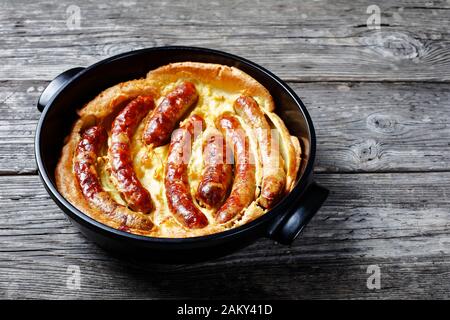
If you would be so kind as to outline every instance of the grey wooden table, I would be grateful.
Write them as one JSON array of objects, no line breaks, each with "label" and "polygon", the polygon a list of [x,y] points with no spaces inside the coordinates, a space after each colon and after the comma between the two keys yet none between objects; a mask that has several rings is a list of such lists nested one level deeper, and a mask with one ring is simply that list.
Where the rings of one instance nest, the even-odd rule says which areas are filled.
[{"label": "grey wooden table", "polygon": [[[192,1],[188,4],[177,1],[45,1],[0,1],[0,298],[339,298],[450,298],[450,1],[249,1]],[[160,265],[115,259],[86,239],[70,224],[46,193],[37,175],[33,152],[34,131],[39,115],[35,105],[40,93],[52,77],[69,68],[88,65],[115,54],[135,49],[163,45],[192,45],[224,50],[247,58],[266,67],[288,82],[307,105],[315,123],[318,137],[316,179],[331,190],[330,198],[293,246],[282,246],[264,238],[249,247],[220,259],[192,265]],[[73,270],[80,272],[80,287],[73,283]],[[379,289],[373,277],[381,275]]]}]

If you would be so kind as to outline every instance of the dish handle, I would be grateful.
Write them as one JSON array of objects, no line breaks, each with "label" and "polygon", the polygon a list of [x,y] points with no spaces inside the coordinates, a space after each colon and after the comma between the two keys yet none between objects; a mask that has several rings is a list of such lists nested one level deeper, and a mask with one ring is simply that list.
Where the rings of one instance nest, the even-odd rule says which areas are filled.
[{"label": "dish handle", "polygon": [[44,90],[40,96],[37,104],[37,108],[41,113],[48,103],[54,96],[62,86],[63,86],[71,79],[77,74],[85,69],[81,67],[77,67],[68,70],[60,74],[51,81]]},{"label": "dish handle", "polygon": [[311,219],[315,215],[327,198],[330,191],[314,182],[312,182],[302,196],[300,196],[286,212],[285,214],[280,215],[270,227],[268,233],[268,237],[280,243],[289,245],[294,241]]}]

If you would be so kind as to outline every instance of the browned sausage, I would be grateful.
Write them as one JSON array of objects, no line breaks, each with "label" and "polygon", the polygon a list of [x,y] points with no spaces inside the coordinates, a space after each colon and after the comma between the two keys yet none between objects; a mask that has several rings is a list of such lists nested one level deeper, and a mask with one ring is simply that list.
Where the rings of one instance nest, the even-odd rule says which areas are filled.
[{"label": "browned sausage", "polygon": [[111,142],[109,150],[112,179],[117,189],[130,208],[135,211],[146,213],[150,212],[153,207],[149,192],[144,188],[137,177],[132,164],[130,145],[130,141],[138,125],[150,110],[154,108],[154,101],[152,96],[139,96],[130,102],[117,116],[113,122],[111,132]]},{"label": "browned sausage", "polygon": [[116,203],[104,189],[101,185],[96,168],[97,157],[103,145],[106,144],[107,135],[104,129],[99,126],[95,126],[88,129],[83,133],[75,151],[74,164],[75,175],[83,195],[88,202],[94,207],[98,209],[104,214],[108,215],[111,220],[119,224],[121,230],[135,229],[142,230],[150,230],[153,225],[150,219],[139,213],[135,213]]},{"label": "browned sausage", "polygon": [[192,143],[195,138],[196,129],[203,126],[203,119],[197,115],[193,115],[178,129],[172,134],[167,161],[165,175],[165,182],[166,196],[169,208],[178,222],[184,226],[192,229],[205,227],[208,223],[206,216],[194,205],[190,190],[187,173],[189,158],[190,160]]},{"label": "browned sausage", "polygon": [[261,196],[257,201],[263,208],[271,208],[279,199],[283,194],[286,181],[286,175],[282,165],[282,161],[279,149],[279,143],[277,137],[272,135],[271,128],[258,104],[252,97],[246,96],[241,96],[234,102],[234,108],[238,115],[242,117],[244,121],[256,130],[257,137],[262,165],[263,173],[261,189]]},{"label": "browned sausage", "polygon": [[185,82],[178,86],[165,97],[152,114],[147,123],[144,130],[143,139],[146,144],[156,147],[163,145],[169,140],[170,136],[176,125],[183,115],[191,106],[195,104],[198,98],[198,94],[194,84],[190,82]]},{"label": "browned sausage", "polygon": [[232,165],[229,163],[230,157],[227,157],[228,151],[223,137],[218,131],[213,134],[209,135],[203,148],[204,164],[201,180],[197,189],[196,197],[200,204],[208,208],[212,208],[217,207],[222,204],[226,196],[232,180]]},{"label": "browned sausage", "polygon": [[225,202],[216,213],[215,218],[220,223],[224,223],[239,215],[254,199],[255,191],[255,165],[251,158],[252,155],[250,149],[249,140],[238,119],[233,115],[229,113],[225,113],[216,119],[216,125],[226,138],[227,143],[233,146],[233,151],[235,162],[235,166],[234,181],[230,195]]}]

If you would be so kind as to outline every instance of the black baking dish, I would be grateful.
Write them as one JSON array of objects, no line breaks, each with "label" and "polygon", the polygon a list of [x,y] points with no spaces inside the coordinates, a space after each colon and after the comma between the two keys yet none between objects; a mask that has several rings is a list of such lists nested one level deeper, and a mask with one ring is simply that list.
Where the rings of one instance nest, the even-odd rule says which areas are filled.
[{"label": "black baking dish", "polygon": [[[128,52],[101,61],[87,68],[75,68],[62,73],[49,84],[40,97],[37,107],[42,113],[37,126],[35,141],[35,153],[38,170],[45,187],[52,198],[74,224],[88,237],[106,249],[123,254],[163,261],[183,262],[219,256],[246,245],[260,237],[268,237],[284,244],[290,244],[298,235],[317,211],[328,196],[328,190],[316,184],[313,180],[313,165],[315,157],[316,139],[312,121],[300,98],[284,82],[267,70],[247,60],[231,54],[209,49],[190,47],[159,47]],[[220,64],[237,67],[257,80],[269,90],[274,99],[277,114],[283,119],[291,134],[298,136],[302,144],[303,162],[296,185],[292,191],[270,211],[256,220],[242,226],[223,232],[205,236],[181,239],[145,237],[116,230],[94,220],[77,209],[58,192],[55,183],[54,172],[64,141],[77,117],[76,110],[92,99],[103,90],[120,82],[144,77],[148,71],[169,63],[183,61],[191,61]]]}]

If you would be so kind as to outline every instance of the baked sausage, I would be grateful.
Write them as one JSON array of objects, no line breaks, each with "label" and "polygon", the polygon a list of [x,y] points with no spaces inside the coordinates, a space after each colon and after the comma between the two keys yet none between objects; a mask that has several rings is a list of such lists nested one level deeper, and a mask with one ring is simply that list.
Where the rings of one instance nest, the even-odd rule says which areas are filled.
[{"label": "baked sausage", "polygon": [[155,110],[147,122],[144,130],[143,139],[146,144],[155,147],[161,146],[169,140],[170,136],[176,125],[183,115],[191,106],[195,104],[198,99],[198,94],[194,84],[190,82],[184,82],[168,94],[161,102]]},{"label": "baked sausage", "polygon": [[205,227],[208,223],[206,216],[196,207],[191,196],[187,173],[189,160],[191,155],[192,144],[199,127],[203,127],[203,118],[197,115],[193,115],[178,129],[173,132],[170,144],[165,173],[165,186],[166,196],[168,203],[168,207],[178,222],[188,228],[193,229]]},{"label": "baked sausage", "polygon": [[197,199],[200,204],[208,208],[215,208],[222,204],[226,196],[232,180],[232,165],[228,156],[229,152],[223,137],[219,132],[215,132],[208,136],[205,144],[203,147],[203,160],[204,167],[201,179],[197,189],[196,196]]},{"label": "baked sausage", "polygon": [[226,138],[227,143],[231,145],[233,150],[235,165],[234,180],[231,192],[224,204],[219,208],[215,215],[215,219],[220,223],[225,223],[241,213],[254,199],[256,185],[255,176],[255,166],[250,149],[249,140],[238,119],[233,115],[229,113],[224,113],[216,119],[216,126]]},{"label": "baked sausage", "polygon": [[148,213],[152,210],[153,206],[149,192],[144,188],[135,173],[131,157],[130,142],[136,128],[149,111],[154,108],[154,101],[152,96],[139,96],[133,100],[120,112],[112,123],[111,136],[111,141],[109,149],[109,153],[111,166],[111,172],[112,180],[124,200],[132,210]]},{"label": "baked sausage", "polygon": [[119,225],[119,229],[126,231],[129,229],[146,230],[150,230],[153,225],[150,219],[139,213],[132,212],[114,201],[101,185],[96,168],[97,157],[102,147],[107,142],[107,135],[104,129],[99,126],[93,126],[83,133],[75,151],[74,164],[74,172],[82,193],[86,200],[94,207],[98,209],[105,214],[112,220]]},{"label": "baked sausage", "polygon": [[251,96],[241,96],[234,102],[234,108],[237,114],[256,131],[259,148],[260,157],[262,165],[262,175],[261,194],[258,200],[258,204],[265,208],[271,208],[279,199],[283,195],[286,181],[286,174],[283,168],[283,164],[279,150],[279,145],[278,138],[272,134],[271,128],[265,117],[263,112],[256,101]]}]

